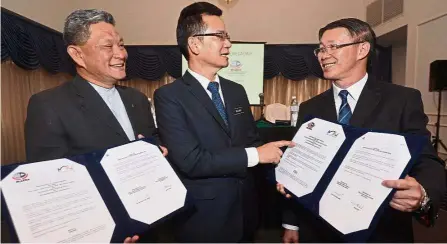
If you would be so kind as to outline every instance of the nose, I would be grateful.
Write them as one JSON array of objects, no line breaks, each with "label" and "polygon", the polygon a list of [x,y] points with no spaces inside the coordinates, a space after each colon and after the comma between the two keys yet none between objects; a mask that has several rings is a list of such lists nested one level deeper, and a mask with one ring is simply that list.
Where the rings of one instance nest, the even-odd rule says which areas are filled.
[{"label": "nose", "polygon": [[118,47],[114,48],[114,54],[113,56],[118,59],[123,59],[121,60],[127,59],[128,54],[127,53],[126,49],[125,48],[121,46],[116,46]]},{"label": "nose", "polygon": [[231,39],[226,38],[224,42],[224,47],[229,48],[231,48],[232,44],[230,40]]},{"label": "nose", "polygon": [[326,59],[330,57],[330,55],[327,51],[325,52],[320,52],[318,56],[319,61],[321,62]]}]

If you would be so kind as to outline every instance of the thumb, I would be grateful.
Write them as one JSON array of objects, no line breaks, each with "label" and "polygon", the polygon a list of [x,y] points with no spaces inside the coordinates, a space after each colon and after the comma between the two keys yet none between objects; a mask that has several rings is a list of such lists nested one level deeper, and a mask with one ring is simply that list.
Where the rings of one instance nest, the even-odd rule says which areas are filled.
[{"label": "thumb", "polygon": [[141,139],[146,138],[141,134],[139,134],[137,135],[138,139]]}]

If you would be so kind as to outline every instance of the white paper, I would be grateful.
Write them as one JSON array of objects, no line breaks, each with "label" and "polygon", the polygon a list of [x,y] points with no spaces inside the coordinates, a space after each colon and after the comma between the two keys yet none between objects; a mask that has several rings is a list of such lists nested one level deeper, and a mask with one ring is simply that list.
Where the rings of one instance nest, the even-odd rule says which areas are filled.
[{"label": "white paper", "polygon": [[355,141],[333,178],[320,201],[320,216],[322,217],[343,234],[347,234],[369,228],[372,220],[378,209],[392,189],[381,186],[382,180],[395,180],[399,178],[411,158],[404,137],[398,135],[369,132]]},{"label": "white paper", "polygon": [[2,191],[20,242],[43,242],[47,243],[66,242],[110,242],[115,226],[114,222],[107,208],[89,174],[84,166],[67,159],[58,159],[49,161],[20,165],[6,177],[2,181]]},{"label": "white paper", "polygon": [[138,141],[114,148],[108,150],[102,160],[101,164],[125,207],[131,218],[147,224],[150,224],[162,218],[180,208],[184,206],[186,195],[186,189],[168,162],[157,147],[149,143],[142,141]]},{"label": "white paper", "polygon": [[276,169],[276,180],[283,185],[296,196],[300,197],[313,192],[313,191],[346,138],[342,126],[316,118],[302,125],[292,140],[296,143],[295,147],[287,149]]}]

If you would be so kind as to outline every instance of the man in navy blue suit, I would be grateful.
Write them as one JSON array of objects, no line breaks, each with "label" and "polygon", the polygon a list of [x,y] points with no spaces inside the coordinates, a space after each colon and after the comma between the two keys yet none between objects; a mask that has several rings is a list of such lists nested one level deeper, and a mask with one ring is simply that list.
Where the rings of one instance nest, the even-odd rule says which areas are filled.
[{"label": "man in navy blue suit", "polygon": [[217,72],[228,65],[228,56],[231,45],[230,38],[221,19],[222,11],[214,5],[204,2],[196,2],[183,9],[178,20],[177,33],[177,41],[182,53],[188,61],[188,70],[183,77],[157,90],[154,95],[157,117],[161,139],[170,150],[169,160],[177,171],[195,202],[195,210],[178,218],[176,236],[178,242],[229,242],[252,241],[257,224],[257,207],[252,170],[259,163],[278,163],[282,154],[280,147],[293,145],[288,141],[273,142],[261,146],[247,96],[243,86],[218,76]]}]

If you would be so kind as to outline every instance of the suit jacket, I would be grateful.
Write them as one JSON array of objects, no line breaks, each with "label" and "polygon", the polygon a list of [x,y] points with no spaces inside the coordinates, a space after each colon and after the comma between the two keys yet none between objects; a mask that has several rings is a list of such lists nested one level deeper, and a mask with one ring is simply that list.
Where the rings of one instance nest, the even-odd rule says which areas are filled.
[{"label": "suit jacket", "polygon": [[[428,119],[424,112],[420,92],[417,90],[388,83],[379,82],[370,77],[362,91],[350,121],[353,126],[400,133],[409,133],[429,136],[430,132],[426,128]],[[408,174],[415,178],[426,190],[433,202],[435,213],[439,209],[442,196],[445,191],[445,181],[444,162],[437,157],[436,152],[427,139],[427,145],[421,154],[419,159]],[[300,205],[288,200],[283,216],[283,222],[287,224],[298,225],[300,229],[300,242],[335,242],[342,241],[336,233]],[[413,242],[412,219],[412,213],[406,213],[395,210],[387,205],[377,227],[371,236],[369,242]],[[333,90],[329,90],[305,102],[300,105],[298,126],[300,126],[309,114],[335,123],[337,119]]]},{"label": "suit jacket", "polygon": [[[32,96],[29,101],[25,126],[25,135],[27,160],[31,162],[54,159],[89,152],[127,143],[129,140],[121,126],[105,102],[93,87],[80,76],[76,76],[73,80],[65,83],[55,88],[40,92]],[[140,133],[146,137],[156,136],[156,130],[147,97],[140,92],[133,88],[115,85],[124,104],[136,137]]]},{"label": "suit jacket", "polygon": [[229,126],[225,125],[214,104],[202,86],[190,73],[186,72],[183,77],[156,90],[154,97],[157,117],[161,141],[170,149],[168,158],[180,176],[195,203],[195,211],[179,219],[177,237],[180,242],[239,242],[243,235],[254,231],[256,222],[257,210],[255,202],[253,177],[249,168],[245,148],[260,145],[259,139],[250,108],[247,96],[243,87],[238,84],[220,77],[220,85],[223,93]]}]

